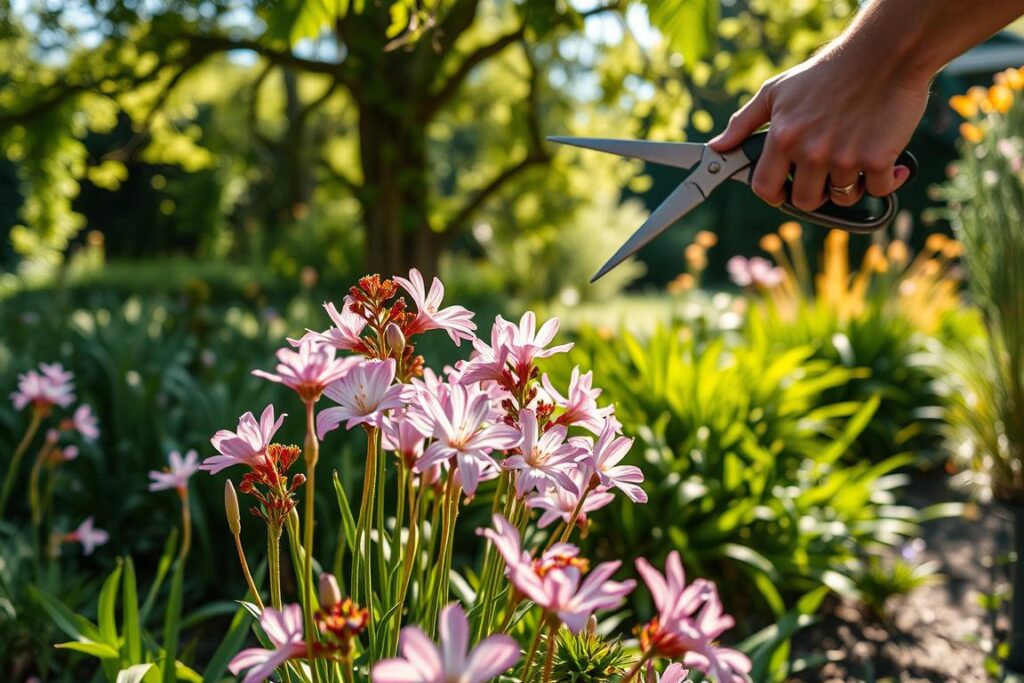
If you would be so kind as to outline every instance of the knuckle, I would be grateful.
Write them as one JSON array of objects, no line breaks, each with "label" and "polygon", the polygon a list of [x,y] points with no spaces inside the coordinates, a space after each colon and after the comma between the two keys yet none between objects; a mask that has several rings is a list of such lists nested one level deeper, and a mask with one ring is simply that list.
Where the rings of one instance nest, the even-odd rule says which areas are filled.
[{"label": "knuckle", "polygon": [[840,173],[847,174],[852,174],[860,171],[857,155],[848,151],[840,151],[833,154],[830,163],[831,168]]},{"label": "knuckle", "polygon": [[821,142],[809,142],[804,144],[800,152],[801,161],[816,167],[821,167],[826,166],[829,160],[830,152],[828,145]]},{"label": "knuckle", "polygon": [[763,178],[755,176],[751,183],[751,187],[755,194],[764,200],[769,201],[773,201],[777,193],[777,188],[773,186]]},{"label": "knuckle", "polygon": [[800,132],[797,127],[789,124],[778,124],[770,128],[769,135],[773,138],[776,145],[780,149],[784,151],[790,151],[794,150],[800,139]]}]

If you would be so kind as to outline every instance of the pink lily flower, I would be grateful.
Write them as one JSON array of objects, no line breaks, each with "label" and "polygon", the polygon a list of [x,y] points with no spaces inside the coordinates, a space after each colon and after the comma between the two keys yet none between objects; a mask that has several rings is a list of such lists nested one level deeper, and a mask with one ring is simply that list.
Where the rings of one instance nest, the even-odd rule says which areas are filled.
[{"label": "pink lily flower", "polygon": [[444,309],[440,309],[444,293],[444,285],[436,276],[433,280],[429,292],[426,291],[424,281],[420,272],[414,268],[409,272],[409,279],[396,276],[392,279],[410,294],[416,306],[416,316],[405,330],[406,337],[411,337],[429,330],[442,329],[446,331],[454,343],[459,346],[462,339],[473,340],[475,336],[476,325],[472,321],[474,313],[461,306],[451,306]]},{"label": "pink lily flower", "polygon": [[396,452],[406,466],[411,468],[424,452],[426,436],[430,433],[425,431],[421,422],[411,417],[409,409],[396,411],[390,416],[386,416],[381,419],[382,449]]},{"label": "pink lily flower", "polygon": [[636,585],[634,580],[619,582],[609,580],[622,564],[618,561],[602,563],[592,570],[583,578],[588,566],[586,560],[578,557],[578,548],[570,544],[556,543],[539,558],[531,562],[521,548],[518,531],[499,513],[493,517],[496,529],[483,530],[483,534],[494,542],[496,548],[506,561],[509,579],[519,592],[542,608],[548,614],[557,617],[574,634],[581,633],[594,611],[617,608]]},{"label": "pink lily flower", "polygon": [[679,663],[674,663],[668,666],[660,676],[654,671],[653,663],[649,663],[648,668],[647,679],[649,683],[685,683],[689,674],[689,669],[685,668]]},{"label": "pink lily flower", "polygon": [[573,369],[570,380],[568,396],[564,397],[555,389],[545,373],[542,377],[542,384],[545,391],[556,405],[565,411],[556,419],[559,424],[580,426],[595,434],[600,434],[608,419],[613,418],[614,406],[597,408],[596,400],[603,390],[592,388],[592,372],[581,374],[578,366]]},{"label": "pink lily flower", "polygon": [[332,346],[320,343],[315,339],[307,336],[301,339],[298,352],[287,348],[279,349],[276,353],[279,362],[274,373],[258,370],[251,372],[256,376],[287,386],[297,392],[302,400],[308,402],[318,400],[326,386],[343,377],[360,359],[354,357],[336,358],[336,349]]},{"label": "pink lily flower", "polygon": [[537,523],[539,528],[545,528],[558,520],[577,525],[585,530],[587,523],[587,513],[601,508],[609,504],[614,498],[613,494],[605,490],[596,490],[588,494],[576,520],[569,520],[578,505],[580,496],[585,492],[588,484],[584,472],[577,468],[571,475],[576,488],[576,492],[560,486],[552,486],[530,497],[527,504],[531,508],[544,510]]},{"label": "pink lily flower", "polygon": [[492,450],[508,450],[518,445],[522,438],[518,430],[506,424],[486,424],[485,420],[490,410],[488,395],[477,388],[460,385],[447,385],[446,401],[442,401],[436,393],[419,393],[419,405],[428,418],[435,438],[415,467],[415,471],[421,472],[437,463],[454,460],[465,492],[471,496],[475,493],[484,469],[488,466],[497,468],[497,464],[489,454]]},{"label": "pink lily flower", "polygon": [[95,441],[99,436],[98,422],[89,405],[87,404],[81,404],[73,414],[72,422],[73,426],[86,441]]},{"label": "pink lily flower", "polygon": [[340,405],[320,411],[316,420],[318,437],[322,440],[325,434],[337,428],[342,422],[347,420],[346,429],[350,430],[357,425],[364,424],[379,427],[386,411],[401,408],[411,396],[412,389],[406,384],[393,384],[396,371],[396,361],[390,358],[386,360],[366,360],[357,365],[338,381],[328,386],[323,393]]},{"label": "pink lily flower", "polygon": [[715,584],[700,578],[687,587],[680,555],[676,550],[668,555],[664,577],[643,558],[636,560],[636,567],[647,585],[659,613],[641,631],[641,645],[644,652],[672,658],[683,656],[682,665],[699,669],[718,683],[743,683],[752,667],[750,660],[737,650],[716,646],[719,636],[734,625],[734,618],[723,614],[722,606]]},{"label": "pink lily flower", "polygon": [[277,668],[292,658],[300,658],[306,655],[306,644],[303,638],[303,615],[301,606],[297,604],[289,604],[279,611],[271,607],[265,608],[260,617],[260,625],[269,640],[274,645],[274,649],[250,648],[241,651],[229,662],[228,669],[237,676],[243,670],[249,670],[241,683],[258,683],[269,678]]},{"label": "pink lily flower", "polygon": [[458,363],[456,367],[458,378],[458,383],[463,384],[497,381],[502,375],[506,368],[509,357],[508,339],[514,327],[500,316],[497,316],[491,331],[491,345],[478,338],[473,340],[474,351],[469,361]]},{"label": "pink lily flower", "polygon": [[780,267],[774,267],[770,261],[760,257],[755,257],[748,259],[742,256],[734,256],[727,263],[727,270],[733,283],[741,287],[755,286],[765,288],[775,287],[783,282],[785,278],[785,271]]},{"label": "pink lily flower", "polygon": [[342,309],[339,311],[333,302],[325,302],[323,306],[334,325],[327,330],[321,333],[312,332],[313,337],[323,343],[338,349],[353,351],[360,350],[364,348],[361,336],[367,322],[365,318],[351,310],[352,299],[349,295],[344,298]]},{"label": "pink lily flower", "polygon": [[559,327],[558,319],[554,318],[544,323],[538,331],[536,327],[536,315],[531,311],[527,311],[522,317],[518,326],[505,322],[499,315],[497,319],[509,326],[509,336],[507,343],[511,358],[518,368],[522,369],[532,364],[535,359],[549,357],[557,353],[566,352],[573,348],[573,344],[569,343],[547,348],[548,344],[553,340]]},{"label": "pink lily flower", "polygon": [[589,470],[602,486],[618,488],[631,500],[636,503],[646,503],[649,497],[639,484],[644,481],[643,471],[635,466],[618,464],[627,454],[633,443],[634,439],[617,436],[617,423],[609,418],[595,445],[592,437],[577,437],[570,440],[586,452],[578,461]]},{"label": "pink lily flower", "polygon": [[81,544],[84,555],[91,555],[95,548],[108,542],[110,536],[105,530],[94,527],[94,516],[89,516],[73,531],[64,536],[64,541],[69,542],[77,542]]},{"label": "pink lily flower", "polygon": [[200,468],[197,452],[193,449],[187,451],[183,459],[180,452],[176,450],[169,452],[169,468],[162,471],[150,471],[149,476],[152,480],[149,486],[150,492],[174,489],[182,493],[186,490],[188,481]]},{"label": "pink lily flower", "polygon": [[440,647],[434,644],[421,629],[415,626],[402,628],[400,644],[401,657],[383,660],[374,666],[371,677],[373,683],[486,683],[513,666],[521,657],[518,643],[508,635],[500,634],[488,636],[469,651],[470,632],[468,620],[462,608],[455,602],[442,609],[439,620]]},{"label": "pink lily flower", "polygon": [[10,395],[15,409],[20,411],[31,404],[41,409],[47,409],[53,406],[68,407],[75,399],[74,388],[72,383],[73,373],[64,370],[60,364],[50,364],[40,363],[41,374],[33,369],[19,375],[17,390]]},{"label": "pink lily flower", "polygon": [[267,405],[258,423],[251,412],[247,412],[239,418],[237,431],[219,430],[211,440],[211,444],[218,451],[218,455],[206,458],[199,469],[215,474],[230,466],[238,464],[255,467],[265,460],[266,450],[287,414],[282,414],[275,422],[273,405]]},{"label": "pink lily flower", "polygon": [[76,459],[79,454],[79,449],[74,445],[68,445],[59,451],[59,457],[61,461],[70,461]]},{"label": "pink lily flower", "polygon": [[521,442],[518,448],[521,454],[508,456],[501,464],[504,468],[520,472],[515,482],[517,495],[520,499],[530,490],[535,488],[540,492],[547,486],[561,487],[573,492],[579,492],[570,474],[577,469],[576,461],[582,453],[582,449],[565,441],[567,434],[567,427],[559,425],[550,428],[543,435],[539,435],[539,428],[535,412],[531,409],[523,409],[519,415],[521,438]]}]

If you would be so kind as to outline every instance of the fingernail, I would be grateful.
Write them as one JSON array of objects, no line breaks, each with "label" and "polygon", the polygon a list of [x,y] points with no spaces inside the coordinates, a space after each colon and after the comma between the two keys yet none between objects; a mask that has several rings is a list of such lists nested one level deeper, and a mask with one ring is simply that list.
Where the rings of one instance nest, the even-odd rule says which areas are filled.
[{"label": "fingernail", "polygon": [[909,178],[910,174],[910,169],[905,166],[896,166],[894,172],[894,179],[898,184],[902,184]]}]

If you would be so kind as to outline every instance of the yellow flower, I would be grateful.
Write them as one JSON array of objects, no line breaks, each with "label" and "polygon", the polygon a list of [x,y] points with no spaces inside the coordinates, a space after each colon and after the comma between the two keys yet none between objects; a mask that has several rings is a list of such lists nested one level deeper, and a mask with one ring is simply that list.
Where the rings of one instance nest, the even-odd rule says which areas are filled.
[{"label": "yellow flower", "polygon": [[795,221],[788,221],[781,225],[778,230],[779,235],[787,242],[792,242],[800,239],[802,232],[802,228],[801,224]]},{"label": "yellow flower", "polygon": [[1013,94],[1008,86],[996,84],[989,89],[988,98],[994,110],[1000,113],[1006,113],[1011,107],[1013,103]]},{"label": "yellow flower", "polygon": [[685,248],[685,257],[688,264],[691,269],[699,271],[704,270],[707,266],[706,250],[700,244],[694,243]]},{"label": "yellow flower", "polygon": [[779,236],[773,233],[764,236],[760,241],[760,247],[765,251],[772,253],[781,250],[782,242]]},{"label": "yellow flower", "polygon": [[710,231],[702,230],[697,233],[695,237],[695,243],[706,249],[709,249],[717,244],[717,236]]},{"label": "yellow flower", "polygon": [[948,100],[951,108],[964,118],[972,118],[978,115],[978,107],[976,102],[968,96],[962,95],[955,95]]},{"label": "yellow flower", "polygon": [[982,141],[984,137],[984,133],[981,128],[973,124],[966,122],[960,124],[959,131],[961,136],[970,143],[976,144]]},{"label": "yellow flower", "polygon": [[1005,84],[1013,90],[1019,90],[1024,89],[1024,74],[1022,74],[1020,70],[1013,68],[1008,68],[1001,74],[1004,76]]}]

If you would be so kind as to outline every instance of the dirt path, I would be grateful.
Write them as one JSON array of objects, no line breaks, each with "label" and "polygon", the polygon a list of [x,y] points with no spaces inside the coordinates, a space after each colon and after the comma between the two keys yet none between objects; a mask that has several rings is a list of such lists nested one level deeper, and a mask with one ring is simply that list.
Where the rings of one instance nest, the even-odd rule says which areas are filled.
[{"label": "dirt path", "polygon": [[[826,655],[830,661],[793,680],[831,683],[889,681],[905,683],[923,681],[954,681],[961,683],[990,680],[985,671],[985,657],[1006,634],[1005,617],[994,618],[981,606],[985,595],[1007,590],[1007,569],[1000,560],[1010,546],[1010,525],[991,508],[970,505],[964,517],[936,520],[925,525],[923,536],[926,542],[923,560],[939,560],[945,580],[940,584],[923,587],[905,597],[893,599],[889,606],[892,623],[884,624],[871,620],[853,605],[837,604],[824,622],[797,635],[793,651],[800,656]],[[949,490],[943,473],[918,474],[905,499],[907,503],[920,507],[952,500],[965,500]]]}]

